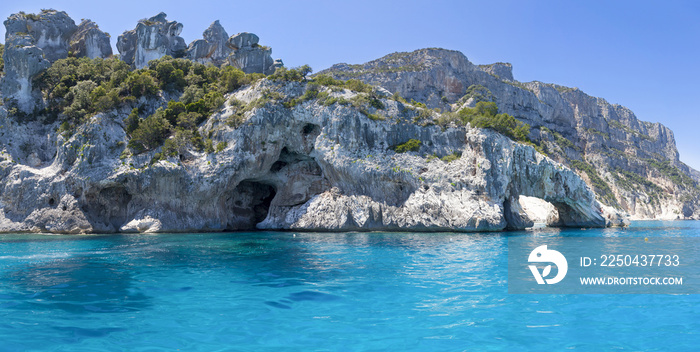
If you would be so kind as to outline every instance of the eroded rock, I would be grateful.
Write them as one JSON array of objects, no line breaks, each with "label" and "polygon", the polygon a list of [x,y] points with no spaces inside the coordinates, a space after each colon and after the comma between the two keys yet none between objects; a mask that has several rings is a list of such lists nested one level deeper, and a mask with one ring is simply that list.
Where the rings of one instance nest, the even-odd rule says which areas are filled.
[{"label": "eroded rock", "polygon": [[189,46],[187,52],[187,57],[191,60],[204,64],[212,63],[213,65],[220,66],[228,61],[226,60],[233,50],[228,44],[229,36],[218,20],[210,25],[203,33],[203,39],[199,39],[192,42]]},{"label": "eroded rock", "polygon": [[15,106],[25,113],[32,113],[37,107],[39,93],[33,91],[32,81],[37,75],[50,66],[51,63],[59,59],[67,57],[70,39],[77,28],[74,22],[65,12],[52,10],[44,10],[38,14],[26,14],[22,12],[10,16],[3,22],[6,28],[4,57],[5,65],[5,75],[2,80],[2,95],[8,105]]},{"label": "eroded rock", "polygon": [[71,39],[70,49],[74,56],[79,57],[87,57],[92,59],[97,58],[106,58],[112,56],[112,48],[110,42],[110,36],[106,33],[100,30],[98,26],[95,22],[85,19],[80,24]]},{"label": "eroded rock", "polygon": [[[605,204],[629,213],[636,219],[700,219],[700,192],[697,187],[698,173],[680,161],[672,131],[663,125],[639,120],[631,110],[623,106],[608,103],[605,99],[590,96],[578,89],[534,81],[525,83],[513,80],[511,64],[474,65],[460,52],[441,49],[421,49],[413,52],[394,53],[360,65],[337,64],[318,74],[329,74],[339,79],[358,79],[366,83],[381,86],[407,99],[425,103],[430,108],[457,111],[466,107],[472,107],[480,101],[488,101],[497,103],[499,113],[506,113],[531,126],[530,140],[548,150],[548,155],[566,165],[577,168],[579,173],[597,193]],[[682,175],[679,179],[671,174]]]},{"label": "eroded rock", "polygon": [[[215,144],[225,140],[227,146],[219,152],[210,154],[192,151],[188,160],[171,159],[150,163],[154,151],[122,160],[118,158],[128,138],[119,120],[100,113],[83,126],[66,142],[55,143],[57,153],[51,165],[36,168],[0,160],[2,176],[0,230],[14,231],[99,232],[161,232],[281,229],[338,231],[361,230],[444,231],[493,231],[524,226],[508,217],[507,203],[521,194],[539,197],[553,203],[561,215],[560,226],[606,226],[606,221],[593,193],[575,172],[535,151],[532,147],[516,143],[492,131],[469,128],[446,128],[397,123],[401,119],[411,119],[410,112],[399,102],[382,97],[384,120],[372,120],[355,107],[338,104],[327,105],[314,100],[286,109],[280,101],[272,101],[245,114],[245,123],[234,129],[225,122],[237,112],[230,106],[231,98],[248,104],[271,92],[297,97],[304,94],[305,84],[296,82],[286,83],[263,80],[252,86],[236,91],[221,110],[209,118],[199,131],[210,135]],[[422,142],[419,152],[395,153],[390,147],[416,138]],[[353,98],[357,93],[321,88],[331,97]],[[451,155],[461,151],[461,157],[449,162],[430,157]]]},{"label": "eroded rock", "polygon": [[228,58],[230,66],[238,68],[247,73],[257,73],[270,74],[274,72],[276,63],[271,56],[271,48],[258,45],[259,37],[252,33],[243,32],[235,35],[228,39],[228,46],[233,49],[233,53]]},{"label": "eroded rock", "polygon": [[187,47],[183,38],[178,35],[182,32],[183,25],[175,21],[167,21],[165,13],[162,12],[157,15],[148,19],[140,20],[135,29],[125,32],[117,38],[117,46],[122,60],[138,69],[145,67],[149,61],[158,59],[166,55],[177,58],[182,57],[186,54]]}]

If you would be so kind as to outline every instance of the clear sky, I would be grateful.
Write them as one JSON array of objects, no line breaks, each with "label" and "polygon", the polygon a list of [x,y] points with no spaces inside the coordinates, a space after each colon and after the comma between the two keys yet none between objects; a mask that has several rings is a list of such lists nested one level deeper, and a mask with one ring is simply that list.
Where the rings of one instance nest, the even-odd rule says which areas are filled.
[{"label": "clear sky", "polygon": [[[426,47],[439,47],[462,51],[473,63],[482,64],[503,61],[513,63],[514,79],[524,82],[535,80],[580,88],[586,93],[631,108],[641,120],[664,123],[674,131],[682,161],[700,171],[700,111],[697,106],[700,99],[700,1],[661,1],[530,1],[524,0],[502,1],[388,1],[376,0],[334,1],[330,0],[312,1],[209,1],[203,0],[173,1],[22,0],[8,1],[0,3],[0,14],[3,18],[21,10],[35,13],[44,7],[66,11],[78,24],[83,17],[91,19],[112,35],[113,48],[119,33],[134,28],[137,21],[164,11],[169,19],[184,23],[183,36],[187,43],[199,38],[212,21],[219,19],[230,35],[244,31],[257,33],[262,44],[273,47],[273,58],[281,58],[288,67],[308,64],[318,71],[339,62],[362,63],[396,51],[409,51]],[[0,31],[0,37],[4,38],[4,26]]]}]

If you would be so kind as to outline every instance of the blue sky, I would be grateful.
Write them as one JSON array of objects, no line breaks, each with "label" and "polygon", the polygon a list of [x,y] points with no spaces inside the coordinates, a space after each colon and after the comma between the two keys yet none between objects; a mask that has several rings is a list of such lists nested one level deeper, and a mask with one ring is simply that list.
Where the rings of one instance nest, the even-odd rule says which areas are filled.
[{"label": "blue sky", "polygon": [[[512,63],[515,79],[525,82],[535,80],[580,88],[586,93],[631,108],[641,120],[664,123],[674,131],[682,160],[700,171],[700,113],[696,105],[700,97],[700,66],[696,63],[700,54],[700,2],[688,1],[478,1],[305,1],[140,1],[26,0],[22,1],[2,1],[0,15],[4,18],[17,11],[38,12],[42,7],[66,11],[78,24],[81,18],[90,18],[112,35],[113,48],[117,36],[126,30],[134,28],[137,21],[164,11],[169,19],[184,23],[183,36],[188,43],[198,38],[212,21],[219,19],[230,35],[245,31],[259,34],[261,44],[273,47],[273,58],[282,58],[287,66],[311,65],[316,72],[338,62],[362,63],[396,51],[409,51],[426,47],[440,47],[462,51],[473,63],[482,64],[503,61]],[[4,26],[0,34],[4,38]]]}]

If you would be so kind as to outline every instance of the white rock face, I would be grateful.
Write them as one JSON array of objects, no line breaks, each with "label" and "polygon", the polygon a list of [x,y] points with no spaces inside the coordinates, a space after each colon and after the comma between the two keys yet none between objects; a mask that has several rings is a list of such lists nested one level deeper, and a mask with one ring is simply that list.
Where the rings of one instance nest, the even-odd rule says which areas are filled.
[{"label": "white rock face", "polygon": [[71,40],[71,45],[70,49],[76,57],[82,57],[84,56],[92,59],[97,58],[106,58],[112,56],[112,50],[109,35],[101,31],[95,22],[86,19],[81,22]]},{"label": "white rock face", "polygon": [[559,220],[558,212],[552,204],[540,198],[524,196],[520,196],[518,200],[523,210],[527,215],[530,220],[537,224],[556,224]]},{"label": "white rock face", "polygon": [[[360,230],[453,231],[493,231],[524,226],[519,222],[509,222],[515,217],[513,207],[506,206],[524,195],[542,198],[553,204],[560,214],[559,226],[605,226],[609,224],[591,190],[575,172],[527,147],[492,131],[467,128],[422,127],[408,122],[418,113],[395,101],[383,98],[384,110],[368,110],[387,116],[386,120],[372,120],[353,107],[335,103],[327,107],[313,100],[288,109],[274,100],[245,114],[246,122],[234,130],[225,121],[236,112],[228,104],[199,127],[206,136],[210,133],[215,145],[225,141],[226,149],[210,154],[190,151],[184,161],[173,158],[149,165],[153,152],[121,160],[119,156],[127,139],[121,122],[129,113],[128,109],[96,115],[67,141],[55,134],[55,125],[44,130],[11,122],[0,107],[0,119],[8,131],[0,136],[0,144],[6,148],[0,162],[0,231],[44,231],[66,233],[95,232],[151,232],[236,230],[253,228],[337,231]],[[248,103],[272,91],[292,98],[304,94],[303,83],[276,83],[264,80],[229,97]],[[413,138],[421,141],[420,151],[397,154],[390,148]],[[24,141],[46,139],[46,149],[24,151],[18,147]],[[35,153],[42,162],[35,167],[29,166],[25,153]],[[435,159],[460,151],[462,156],[450,163]],[[331,95],[351,99],[358,93],[326,90]]]},{"label": "white rock face", "polygon": [[609,205],[643,219],[663,218],[682,219],[700,219],[700,174],[680,161],[672,131],[661,124],[641,121],[629,109],[586,94],[577,89],[534,81],[523,83],[514,80],[510,64],[473,65],[461,52],[441,49],[423,49],[408,53],[396,53],[359,65],[338,64],[318,74],[329,74],[340,79],[352,78],[383,87],[406,98],[425,103],[428,107],[454,111],[473,106],[479,101],[491,101],[497,104],[499,112],[509,114],[531,126],[530,139],[546,148],[550,156],[561,163],[577,168],[579,173],[597,193],[600,200]]},{"label": "white rock face", "polygon": [[182,24],[175,21],[167,21],[165,13],[162,12],[153,17],[139,21],[134,30],[126,31],[118,37],[117,46],[122,60],[138,69],[145,67],[149,61],[157,59],[167,55],[177,58],[184,56],[187,48],[183,38],[179,36],[183,28]]},{"label": "white rock face", "polygon": [[0,84],[3,98],[7,105],[17,108],[25,113],[32,113],[40,107],[41,95],[33,90],[33,80],[54,62],[67,57],[71,50],[76,57],[87,56],[91,58],[100,57],[107,57],[112,54],[108,36],[99,30],[94,22],[85,19],[79,28],[65,12],[52,10],[42,10],[40,14],[32,15],[21,13],[11,15],[4,23],[6,28],[4,60],[5,64],[5,74]]}]

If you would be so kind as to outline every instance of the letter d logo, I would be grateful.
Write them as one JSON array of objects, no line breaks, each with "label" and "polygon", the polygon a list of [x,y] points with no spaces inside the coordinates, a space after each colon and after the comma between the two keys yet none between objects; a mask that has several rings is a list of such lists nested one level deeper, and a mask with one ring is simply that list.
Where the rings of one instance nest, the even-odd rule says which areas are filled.
[{"label": "letter d logo", "polygon": [[568,270],[568,263],[565,257],[559,252],[555,250],[548,250],[545,244],[534,249],[530,254],[527,260],[532,263],[554,263],[558,270],[557,274],[555,277],[548,279],[543,279],[551,273],[551,265],[547,265],[541,274],[535,265],[529,265],[530,270],[535,278],[538,284],[555,284],[561,281],[565,277]]}]

